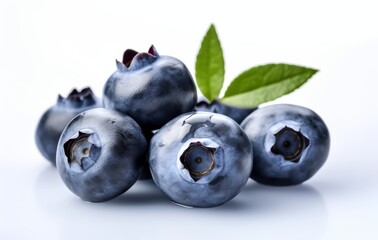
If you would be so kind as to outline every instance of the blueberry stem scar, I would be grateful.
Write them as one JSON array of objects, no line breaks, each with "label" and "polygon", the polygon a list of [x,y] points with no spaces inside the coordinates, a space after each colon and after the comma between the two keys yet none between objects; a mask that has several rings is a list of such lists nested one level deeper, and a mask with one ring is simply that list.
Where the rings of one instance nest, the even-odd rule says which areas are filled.
[{"label": "blueberry stem scar", "polygon": [[83,159],[88,158],[92,160],[92,161],[96,161],[98,157],[99,144],[97,143],[96,145],[96,138],[95,133],[86,133],[79,131],[77,135],[74,137],[68,140],[64,145],[64,149],[67,159],[68,163],[71,164],[75,162],[80,166],[83,167]]},{"label": "blueberry stem scar", "polygon": [[298,162],[303,152],[309,145],[309,140],[300,132],[286,126],[275,134],[276,140],[274,144],[271,148],[271,153],[278,154],[283,156],[285,160],[290,161],[296,163]]},{"label": "blueberry stem scar", "polygon": [[184,152],[180,158],[180,160],[184,166],[189,172],[193,180],[198,180],[204,175],[208,173],[213,169],[215,165],[214,160],[214,155],[215,149],[207,147],[203,145],[199,142],[192,142],[189,146]]}]

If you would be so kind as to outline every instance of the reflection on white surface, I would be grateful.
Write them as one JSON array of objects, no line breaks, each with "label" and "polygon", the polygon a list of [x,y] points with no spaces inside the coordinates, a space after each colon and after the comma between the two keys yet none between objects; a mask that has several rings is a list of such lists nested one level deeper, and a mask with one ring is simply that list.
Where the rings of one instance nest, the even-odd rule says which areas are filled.
[{"label": "reflection on white surface", "polygon": [[131,239],[193,239],[194,235],[210,239],[250,239],[254,236],[260,236],[264,239],[279,239],[283,236],[288,236],[292,239],[319,239],[323,236],[327,223],[327,209],[324,200],[319,192],[311,186],[305,184],[292,187],[268,187],[250,181],[242,192],[234,199],[222,206],[214,208],[199,208],[187,209],[172,204],[154,184],[153,181],[140,181],[127,192],[115,199],[104,203],[94,203],[84,202],[67,190],[62,191],[65,187],[59,178],[54,168],[50,167],[41,170],[35,182],[34,193],[39,212],[50,221],[45,226],[57,228],[59,234],[58,239],[72,239],[80,236],[90,239],[101,239],[105,236],[127,236]]}]

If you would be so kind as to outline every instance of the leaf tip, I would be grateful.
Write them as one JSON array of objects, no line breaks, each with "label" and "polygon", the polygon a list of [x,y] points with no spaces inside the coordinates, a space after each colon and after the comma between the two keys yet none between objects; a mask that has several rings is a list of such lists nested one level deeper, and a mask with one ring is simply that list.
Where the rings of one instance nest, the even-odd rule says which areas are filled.
[{"label": "leaf tip", "polygon": [[310,74],[310,79],[312,77],[320,71],[319,69],[311,68],[307,68],[307,70],[308,70]]},{"label": "leaf tip", "polygon": [[207,32],[210,33],[211,32],[216,34],[214,35],[217,35],[216,28],[214,24],[215,23],[211,23],[211,24]]}]

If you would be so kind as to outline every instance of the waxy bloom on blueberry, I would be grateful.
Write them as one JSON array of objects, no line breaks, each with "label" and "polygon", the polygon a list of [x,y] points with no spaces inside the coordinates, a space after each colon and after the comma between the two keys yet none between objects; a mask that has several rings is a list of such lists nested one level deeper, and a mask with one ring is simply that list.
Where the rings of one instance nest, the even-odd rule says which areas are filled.
[{"label": "waxy bloom on blueberry", "polygon": [[196,87],[192,77],[186,66],[179,60],[173,57],[167,56],[160,56],[155,49],[152,45],[147,53],[139,53],[128,48],[124,53],[122,62],[117,61],[117,71],[112,74],[107,81],[104,87],[103,98],[105,107],[113,109],[128,114],[140,124],[142,128],[151,130],[158,129],[175,117],[183,113],[193,110],[197,100],[197,96]]}]

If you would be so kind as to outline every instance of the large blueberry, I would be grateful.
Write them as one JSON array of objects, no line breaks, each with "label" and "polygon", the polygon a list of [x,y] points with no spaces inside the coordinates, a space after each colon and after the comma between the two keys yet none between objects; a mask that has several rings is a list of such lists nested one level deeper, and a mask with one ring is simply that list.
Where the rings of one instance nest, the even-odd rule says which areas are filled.
[{"label": "large blueberry", "polygon": [[84,112],[75,117],[67,126],[63,132],[59,141],[57,149],[57,167],[60,176],[68,188],[75,194],[84,200],[94,202],[106,201],[119,195],[129,189],[137,180],[141,170],[145,163],[145,154],[147,146],[146,140],[139,125],[130,117],[122,114],[110,109],[96,108]]},{"label": "large blueberry", "polygon": [[247,116],[257,109],[258,108],[241,108],[225,104],[221,102],[216,99],[210,102],[209,102],[205,99],[200,101],[196,104],[195,109],[197,111],[204,111],[218,113],[225,115],[231,118],[240,124]]},{"label": "large blueberry", "polygon": [[153,179],[159,188],[174,202],[182,205],[196,207],[212,207],[220,205],[235,197],[245,185],[251,173],[252,165],[252,149],[249,141],[245,133],[237,123],[228,117],[220,114],[205,112],[183,114],[169,122],[154,135],[151,141],[149,153],[149,163]]},{"label": "large blueberry", "polygon": [[80,91],[73,89],[71,93],[65,98],[59,95],[56,104],[44,112],[36,128],[35,139],[37,147],[44,157],[54,165],[56,164],[56,158],[55,160],[57,146],[61,133],[70,120],[78,114],[86,110],[102,106],[102,102],[97,98],[94,95],[90,88],[85,88]]},{"label": "large blueberry", "polygon": [[295,105],[283,104],[277,104],[258,109],[250,115],[242,122],[241,126],[245,131],[253,147],[254,168],[250,177],[260,183],[271,185],[293,185],[301,183],[312,177],[321,167],[325,162],[328,156],[330,145],[330,137],[328,129],[322,119],[314,112],[307,108]]},{"label": "large blueberry", "polygon": [[161,127],[170,120],[183,113],[193,110],[197,100],[196,86],[190,73],[185,65],[177,59],[169,56],[160,56],[152,45],[147,53],[139,53],[133,50],[129,49],[124,52],[123,61],[117,63],[117,71],[112,74],[105,84],[103,94],[103,99],[105,107],[114,109],[121,112],[126,113],[136,120],[140,124],[142,128],[153,130]]}]

